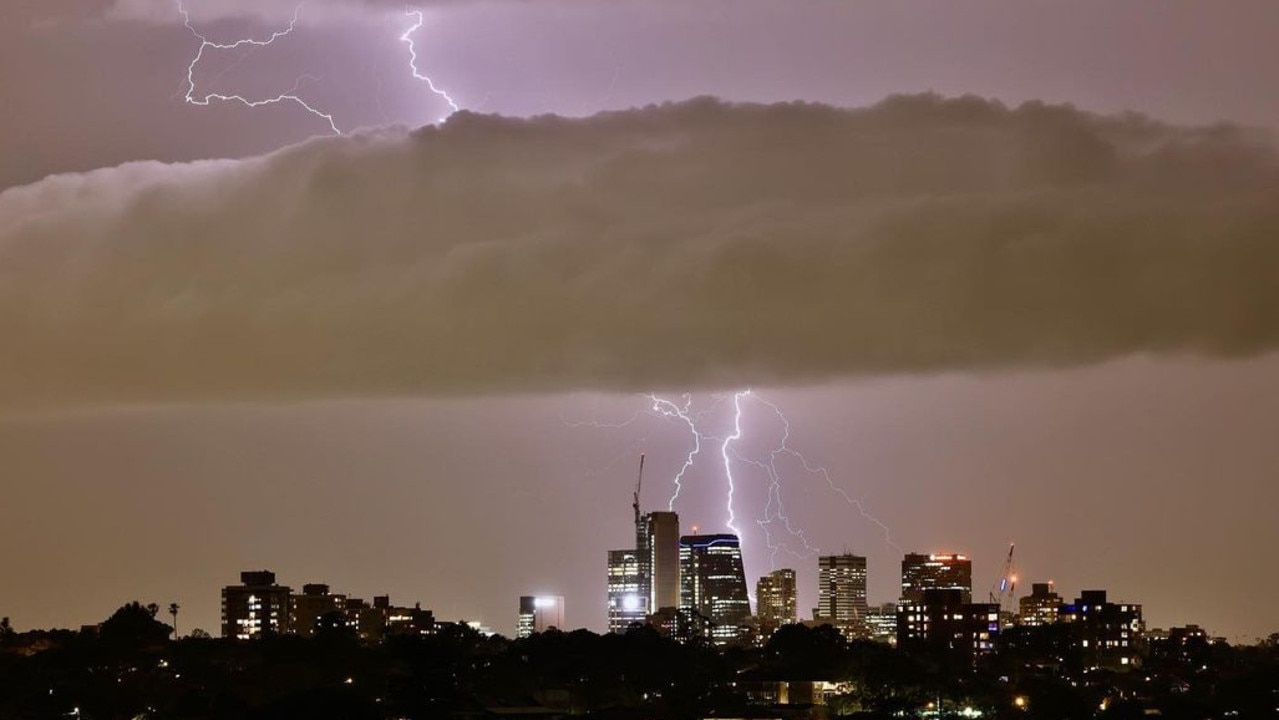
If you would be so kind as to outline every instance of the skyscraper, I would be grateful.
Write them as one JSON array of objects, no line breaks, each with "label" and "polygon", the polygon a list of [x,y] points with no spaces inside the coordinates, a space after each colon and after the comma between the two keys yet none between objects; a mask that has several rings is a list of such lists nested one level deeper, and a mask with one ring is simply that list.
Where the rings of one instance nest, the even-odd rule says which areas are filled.
[{"label": "skyscraper", "polygon": [[902,603],[918,603],[922,602],[925,589],[952,589],[960,591],[962,604],[971,603],[971,561],[965,555],[951,554],[918,554],[912,553],[906,555],[902,562]]},{"label": "skyscraper", "polygon": [[644,456],[640,456],[640,475],[633,497],[635,549],[613,550],[608,553],[608,580],[607,603],[609,632],[623,632],[635,622],[646,623],[648,616],[664,608],[676,609],[680,602],[680,556],[678,514],[668,511],[658,511],[642,514],[639,504]]},{"label": "skyscraper", "polygon": [[819,557],[819,595],[818,616],[842,627],[865,621],[867,610],[867,562],[865,557],[847,553],[840,555]]},{"label": "skyscraper", "polygon": [[680,539],[680,553],[681,609],[706,619],[710,625],[708,633],[712,640],[721,644],[737,639],[743,633],[743,622],[751,615],[739,538],[731,534],[685,536]]},{"label": "skyscraper", "polygon": [[262,570],[241,572],[241,585],[224,587],[221,592],[222,636],[227,638],[250,639],[266,635],[283,633],[289,631],[289,604],[291,591],[289,587],[277,585],[274,572]]},{"label": "skyscraper", "polygon": [[562,629],[564,625],[564,598],[560,596],[520,596],[516,636],[523,638],[552,629]]},{"label": "skyscraper", "polygon": [[645,584],[644,570],[639,550],[613,550],[608,552],[608,630],[615,633],[624,632],[634,623],[644,624],[650,612],[649,599],[644,592]]},{"label": "skyscraper", "polygon": [[637,522],[637,538],[636,547],[640,554],[646,581],[645,586],[649,608],[655,611],[660,608],[678,606],[680,595],[679,575],[680,571],[679,527],[678,514],[668,511],[655,511],[640,516]]},{"label": "skyscraper", "polygon": [[790,623],[798,621],[796,576],[794,569],[778,569],[758,578],[756,591],[757,614],[761,619],[781,623]]}]

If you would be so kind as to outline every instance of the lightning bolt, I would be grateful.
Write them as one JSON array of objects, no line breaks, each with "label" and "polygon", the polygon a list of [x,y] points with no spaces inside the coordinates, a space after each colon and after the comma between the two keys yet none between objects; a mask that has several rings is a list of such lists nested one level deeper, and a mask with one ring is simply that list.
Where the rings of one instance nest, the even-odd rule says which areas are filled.
[{"label": "lightning bolt", "polygon": [[611,422],[596,420],[570,420],[566,419],[561,410],[560,417],[561,422],[566,426],[571,428],[590,427],[596,429],[619,429],[628,427],[635,423],[642,416],[652,416],[652,413],[644,411],[638,411],[631,415],[628,419],[618,422]]},{"label": "lightning bolt", "polygon": [[214,101],[239,103],[250,108],[283,103],[293,103],[326,122],[334,134],[341,135],[332,115],[312,106],[296,94],[303,79],[314,79],[309,76],[300,77],[290,90],[271,98],[256,100],[250,100],[241,95],[228,95],[208,92],[201,97],[196,95],[195,71],[206,50],[234,50],[247,46],[253,48],[269,46],[277,40],[290,35],[295,29],[301,4],[295,8],[292,19],[286,29],[275,32],[266,40],[248,38],[229,43],[214,43],[194,28],[190,16],[183,3],[179,0],[177,7],[183,18],[185,26],[201,44],[187,69],[187,89],[183,101],[196,106],[208,106]]},{"label": "lightning bolt", "polygon": [[682,479],[687,470],[693,466],[696,456],[700,453],[701,447],[702,434],[698,431],[695,420],[690,416],[692,401],[691,395],[684,394],[685,404],[682,408],[670,401],[650,394],[649,398],[653,403],[653,410],[666,417],[676,417],[686,423],[694,440],[693,449],[689,452],[683,465],[674,478],[674,491],[668,503],[668,510],[674,511],[674,507],[682,489]]},{"label": "lightning bolt", "polygon": [[[785,511],[781,495],[781,478],[773,464],[745,457],[735,450],[733,454],[739,461],[755,466],[769,476],[770,480],[768,499],[761,519],[756,521],[764,532],[766,545],[770,551],[770,564],[776,569],[778,554],[784,549],[798,560],[805,560],[820,553],[820,549],[812,545],[802,529],[795,528]],[[775,521],[780,521],[788,533],[797,538],[804,546],[806,553],[797,552],[788,545],[775,540],[770,526]]]},{"label": "lightning bolt", "polygon": [[[425,81],[431,91],[445,100],[452,110],[450,114],[460,111],[460,106],[448,93],[436,86],[430,77],[420,72],[417,66],[417,56],[413,35],[424,25],[424,16],[421,10],[406,10],[406,16],[416,16],[416,22],[401,35],[400,40],[408,46],[410,57],[410,67],[414,78],[421,81]],[[444,122],[448,116],[440,117],[439,122]]]},{"label": "lightning bolt", "polygon": [[[686,426],[692,438],[692,446],[673,480],[674,489],[667,508],[673,511],[681,493],[686,475],[696,464],[705,442],[717,443],[727,486],[725,525],[741,539],[734,504],[739,478],[734,472],[734,463],[753,466],[767,477],[767,502],[757,523],[763,532],[774,568],[778,557],[783,550],[801,561],[820,554],[820,549],[810,541],[805,530],[792,520],[786,510],[783,493],[786,477],[781,462],[789,458],[797,462],[806,474],[820,476],[829,489],[858,511],[861,517],[881,530],[886,543],[900,553],[903,549],[895,542],[888,526],[870,512],[861,500],[855,498],[837,484],[827,468],[811,462],[802,452],[791,447],[792,429],[789,419],[779,406],[748,389],[733,393],[733,431],[725,436],[703,432],[700,424],[703,418],[728,399],[728,395],[716,395],[710,406],[694,413],[694,397],[685,393],[677,401],[650,393],[644,396],[652,404],[620,422],[594,421],[566,421],[561,414],[561,421],[572,428],[586,426],[602,429],[626,428],[644,416],[678,420]],[[742,451],[740,441],[745,435],[743,421],[749,413],[749,400],[757,401],[776,416],[782,427],[781,437],[765,457],[755,457]],[[779,524],[781,528],[794,542],[780,539],[774,529]]]},{"label": "lightning bolt", "polygon": [[752,391],[748,389],[734,394],[734,431],[724,439],[721,449],[728,489],[726,506],[728,518],[725,524],[739,539],[739,545],[742,540],[742,534],[735,524],[736,517],[733,506],[733,502],[735,491],[735,484],[732,472],[732,464],[728,447],[735,441],[741,438],[743,434],[741,423],[742,412],[741,399],[750,395]]},{"label": "lightning bolt", "polygon": [[[777,496],[779,518],[790,528],[790,521],[784,517],[784,510],[781,505],[780,486],[781,475],[777,469],[777,458],[784,455],[792,457],[799,461],[806,472],[822,476],[829,488],[857,510],[862,517],[882,530],[886,544],[902,553],[902,549],[893,539],[890,529],[880,520],[869,512],[860,500],[855,499],[835,483],[826,467],[813,464],[800,452],[789,446],[791,427],[789,420],[777,405],[755,394],[752,399],[763,404],[772,410],[783,424],[783,434],[780,444],[770,452],[769,471],[774,483],[769,490]],[[772,496],[768,505],[772,505]]]}]

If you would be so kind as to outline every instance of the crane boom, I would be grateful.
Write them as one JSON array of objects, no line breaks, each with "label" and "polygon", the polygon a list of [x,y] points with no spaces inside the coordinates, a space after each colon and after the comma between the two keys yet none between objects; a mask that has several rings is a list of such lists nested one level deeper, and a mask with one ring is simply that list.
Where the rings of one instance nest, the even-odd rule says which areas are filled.
[{"label": "crane boom", "polygon": [[1013,570],[1013,559],[1015,548],[1015,543],[1010,543],[1008,553],[999,578],[996,585],[992,587],[989,595],[990,603],[1002,606],[1004,599],[1013,595],[1017,580]]},{"label": "crane boom", "polygon": [[637,482],[633,498],[633,506],[635,521],[638,528],[641,518],[639,500],[642,487],[642,482],[645,454],[641,453],[639,465],[639,470]]}]

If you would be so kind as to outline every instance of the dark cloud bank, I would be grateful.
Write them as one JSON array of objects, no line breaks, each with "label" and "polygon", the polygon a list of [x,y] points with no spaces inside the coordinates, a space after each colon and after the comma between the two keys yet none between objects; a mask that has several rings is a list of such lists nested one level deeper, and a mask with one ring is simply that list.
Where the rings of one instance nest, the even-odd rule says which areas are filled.
[{"label": "dark cloud bank", "polygon": [[259,159],[174,165],[143,163],[52,179],[0,193],[0,405],[11,408],[109,403],[479,393],[803,383],[848,375],[1081,364],[1133,353],[1256,354],[1279,345],[1279,163],[1269,140],[1233,127],[1177,128],[1138,117],[1102,117],[1037,103],[1011,109],[978,98],[896,97],[868,109],[848,110],[815,105],[731,105],[705,99],[572,120],[550,117],[525,120],[461,113],[439,128],[376,131],[308,142]]}]

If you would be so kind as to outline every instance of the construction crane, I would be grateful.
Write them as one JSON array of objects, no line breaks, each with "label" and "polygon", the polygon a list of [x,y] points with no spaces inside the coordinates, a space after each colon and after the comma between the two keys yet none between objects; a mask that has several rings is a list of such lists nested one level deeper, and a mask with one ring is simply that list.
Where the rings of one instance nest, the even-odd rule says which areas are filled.
[{"label": "construction crane", "polygon": [[636,526],[638,529],[641,519],[640,506],[639,502],[642,485],[642,480],[644,464],[645,454],[642,453],[640,457],[639,471],[636,488],[633,497],[633,507]]},{"label": "construction crane", "polygon": [[989,595],[990,604],[998,604],[1001,608],[1005,599],[1013,596],[1017,581],[1017,577],[1013,568],[1013,559],[1015,547],[1015,543],[1010,543],[1008,553],[998,581],[991,589]]}]

